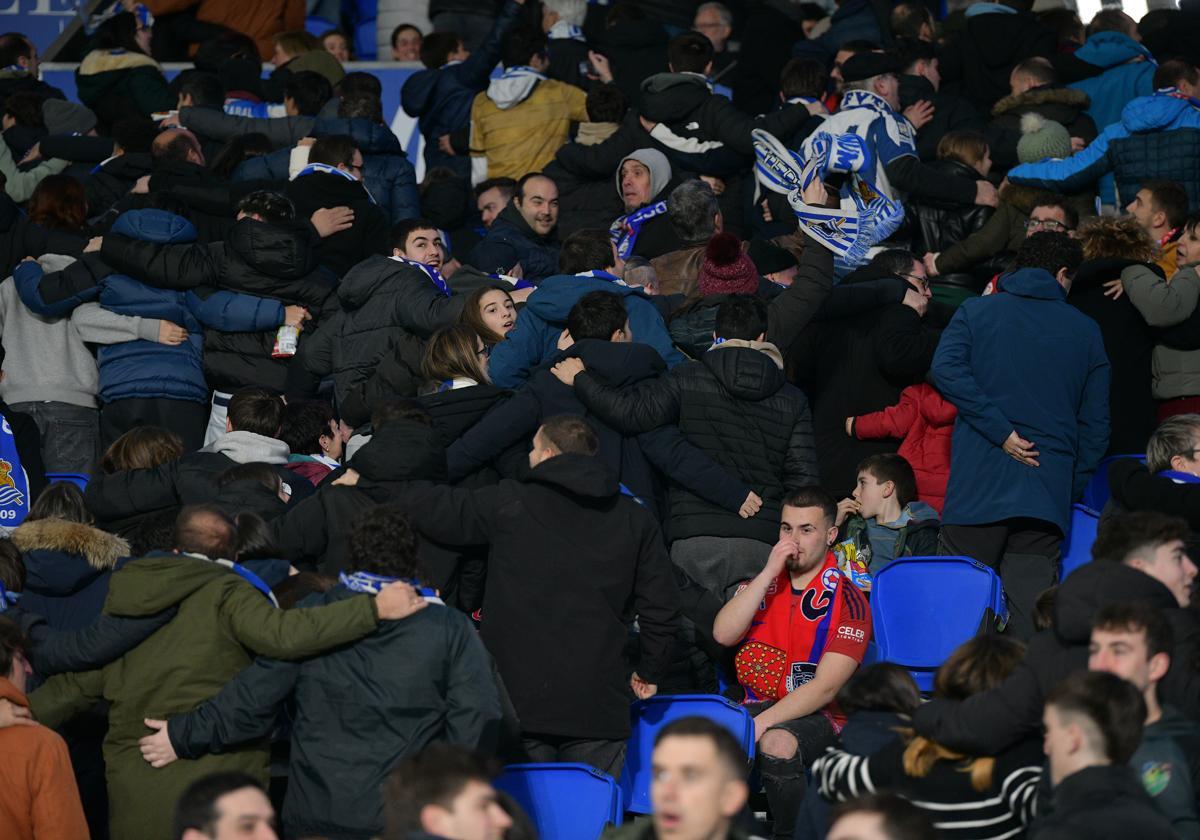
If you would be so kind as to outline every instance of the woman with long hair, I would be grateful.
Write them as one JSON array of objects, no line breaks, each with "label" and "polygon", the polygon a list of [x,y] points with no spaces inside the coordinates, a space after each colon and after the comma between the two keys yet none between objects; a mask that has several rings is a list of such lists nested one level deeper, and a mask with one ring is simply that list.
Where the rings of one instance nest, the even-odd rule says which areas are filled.
[{"label": "woman with long hair", "polygon": [[83,233],[88,229],[87,222],[88,206],[84,187],[76,178],[62,173],[45,177],[34,190],[27,207],[30,220],[46,229],[71,233]]},{"label": "woman with long hair", "polygon": [[160,66],[150,55],[151,25],[140,16],[125,11],[106,20],[97,31],[93,48],[84,58],[76,72],[77,90],[80,101],[96,113],[102,133],[108,133],[118,120],[131,116],[147,116],[172,110],[178,102],[171,94]]},{"label": "woman with long hair", "polygon": [[508,392],[491,384],[487,371],[487,345],[475,330],[464,324],[457,324],[439,331],[429,341],[422,363],[422,373],[430,383],[430,392],[418,399],[431,415],[444,445],[449,446],[480,420]]},{"label": "woman with long hair", "polygon": [[105,473],[121,472],[130,470],[149,469],[178,458],[185,452],[182,439],[175,433],[159,427],[151,426],[139,426],[118,437],[101,456],[100,467]]},{"label": "woman with long hair", "polygon": [[[995,756],[967,756],[904,728],[890,744],[871,756],[860,756],[833,749],[813,765],[813,780],[824,797],[838,802],[885,789],[897,793],[928,813],[942,837],[966,840],[997,840],[1019,836],[1034,816],[1043,760],[1040,739],[1031,736]],[[960,701],[1000,686],[1024,658],[1024,645],[1010,638],[982,634],[960,645],[936,672],[934,697]]]},{"label": "woman with long hair", "polygon": [[472,328],[489,348],[506,339],[508,335],[516,326],[517,315],[516,306],[510,293],[504,288],[498,285],[487,285],[476,289],[468,295],[458,322]]}]

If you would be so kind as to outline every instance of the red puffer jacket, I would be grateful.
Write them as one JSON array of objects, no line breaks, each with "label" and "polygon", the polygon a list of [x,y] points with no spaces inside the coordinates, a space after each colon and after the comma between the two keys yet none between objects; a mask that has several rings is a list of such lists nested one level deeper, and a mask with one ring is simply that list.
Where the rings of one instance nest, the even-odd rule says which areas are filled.
[{"label": "red puffer jacket", "polygon": [[957,411],[932,385],[922,383],[904,388],[897,405],[854,418],[852,433],[857,439],[903,438],[898,453],[910,463],[916,476],[918,498],[941,513],[944,501],[950,468],[952,433]]}]

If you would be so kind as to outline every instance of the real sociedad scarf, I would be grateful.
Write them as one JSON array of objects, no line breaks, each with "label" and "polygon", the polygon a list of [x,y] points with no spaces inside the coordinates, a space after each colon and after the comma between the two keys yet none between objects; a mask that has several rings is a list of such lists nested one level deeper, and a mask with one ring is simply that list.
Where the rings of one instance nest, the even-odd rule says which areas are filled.
[{"label": "real sociedad scarf", "polygon": [[601,270],[591,270],[578,273],[574,276],[581,277],[590,277],[607,281],[619,285],[624,286],[628,285],[622,279],[608,272]]},{"label": "real sociedad scarf", "polygon": [[[875,162],[873,153],[864,139],[854,134],[831,135],[827,132],[818,132],[811,142],[812,154],[807,162],[768,132],[756,128],[752,133],[756,158],[755,171],[757,179],[767,189],[787,196],[800,224],[808,234],[834,253],[836,263],[842,268],[852,268],[865,262],[869,247],[884,240],[898,228],[904,217],[903,205],[885,197],[874,185]],[[803,190],[816,178],[824,179],[829,172],[848,174],[848,198],[843,198],[839,208],[814,207],[803,202]]]},{"label": "real sociedad scarf", "polygon": [[403,257],[394,256],[389,259],[407,264],[416,268],[425,273],[437,288],[441,294],[447,297],[451,297],[453,293],[446,282],[434,268],[423,263]]},{"label": "real sociedad scarf", "polygon": [[1157,472],[1158,477],[1166,478],[1178,484],[1200,484],[1200,476],[1190,474],[1171,470]]},{"label": "real sociedad scarf", "polygon": [[642,226],[648,221],[667,212],[667,205],[665,201],[660,201],[649,205],[633,212],[617,218],[610,228],[610,237],[617,247],[618,255],[624,260],[628,259],[632,253]]},{"label": "real sociedad scarf", "polygon": [[351,173],[328,164],[322,163],[309,163],[296,174],[295,180],[308,175],[319,173],[337,176],[362,186],[363,190],[373,204],[377,204],[370,192],[362,181]]},{"label": "real sociedad scarf", "polygon": [[417,593],[430,603],[443,604],[436,589],[422,586],[417,580],[391,577],[359,571],[348,575],[344,572],[339,573],[339,583],[351,591],[359,593],[376,595],[386,586],[397,581],[401,581],[413,586]]},{"label": "real sociedad scarf", "polygon": [[560,19],[551,28],[547,34],[547,40],[573,40],[583,42],[585,41],[581,28]]}]

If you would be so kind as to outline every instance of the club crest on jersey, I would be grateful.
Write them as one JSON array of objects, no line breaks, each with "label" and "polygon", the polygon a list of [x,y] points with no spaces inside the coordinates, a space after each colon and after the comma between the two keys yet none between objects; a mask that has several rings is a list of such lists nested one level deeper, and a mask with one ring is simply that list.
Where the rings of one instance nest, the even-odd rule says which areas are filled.
[{"label": "club crest on jersey", "polygon": [[799,687],[812,681],[815,676],[817,666],[815,663],[803,662],[793,662],[790,666],[789,674],[786,680],[786,688],[789,693]]},{"label": "club crest on jersey", "polygon": [[827,590],[834,590],[838,585],[840,574],[837,568],[830,568],[823,571],[821,578],[822,586]]}]

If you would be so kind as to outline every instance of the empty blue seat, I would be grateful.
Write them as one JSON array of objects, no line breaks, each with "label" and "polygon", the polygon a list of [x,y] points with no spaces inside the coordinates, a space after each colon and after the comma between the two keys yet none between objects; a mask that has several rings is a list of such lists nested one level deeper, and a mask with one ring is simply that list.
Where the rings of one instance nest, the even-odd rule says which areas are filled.
[{"label": "empty blue seat", "polygon": [[46,473],[46,479],[48,483],[61,482],[67,482],[74,483],[81,491],[86,490],[89,479],[88,475],[68,473]]},{"label": "empty blue seat", "polygon": [[1074,570],[1091,561],[1092,557],[1091,551],[1097,535],[1099,512],[1081,504],[1072,505],[1070,528],[1063,542],[1060,580],[1064,579]]},{"label": "empty blue seat", "polygon": [[751,760],[754,756],[754,729],[753,720],[746,708],[719,695],[662,695],[631,704],[631,734],[627,746],[625,761],[619,782],[627,811],[640,814],[652,813],[650,800],[651,758],[655,737],[664,726],[677,719],[692,716],[709,718],[725,727],[735,736]]},{"label": "empty blue seat", "polygon": [[956,647],[974,636],[992,620],[1001,625],[1007,622],[1007,609],[1000,580],[993,570],[969,557],[947,556],[943,557],[906,557],[895,559],[876,574],[871,593],[873,632],[878,660],[897,664],[909,670],[923,692],[932,691],[934,673]]},{"label": "empty blue seat", "polygon": [[1145,464],[1147,457],[1143,454],[1129,454],[1127,455],[1115,455],[1103,459],[1084,491],[1081,502],[1085,506],[1098,512],[1103,510],[1111,495],[1108,474],[1108,468],[1114,461],[1124,459],[1136,459]]},{"label": "empty blue seat", "polygon": [[533,763],[507,766],[493,784],[496,788],[511,795],[531,818],[542,840],[596,840],[608,825],[621,825],[623,812],[621,792],[612,777],[586,764],[570,763]]}]

